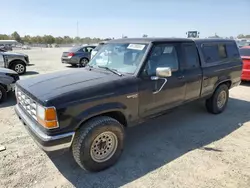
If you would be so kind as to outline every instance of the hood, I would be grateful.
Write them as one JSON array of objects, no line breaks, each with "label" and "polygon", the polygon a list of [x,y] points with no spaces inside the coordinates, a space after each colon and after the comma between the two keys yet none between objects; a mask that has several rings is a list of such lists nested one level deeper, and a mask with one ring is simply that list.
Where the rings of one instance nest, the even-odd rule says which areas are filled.
[{"label": "hood", "polygon": [[87,92],[89,88],[92,88],[98,85],[116,80],[117,80],[119,76],[113,74],[105,73],[95,71],[91,71],[84,69],[79,69],[69,70],[51,73],[33,77],[31,78],[21,80],[16,83],[27,92],[31,94],[34,98],[43,103],[47,102],[51,99],[57,98],[66,94],[72,93],[76,93],[81,91],[81,94]]},{"label": "hood", "polygon": [[4,68],[0,68],[0,73],[7,73],[12,74],[16,74],[18,73],[10,69]]},{"label": "hood", "polygon": [[14,52],[3,52],[4,55],[15,56],[28,56],[26,54]]}]

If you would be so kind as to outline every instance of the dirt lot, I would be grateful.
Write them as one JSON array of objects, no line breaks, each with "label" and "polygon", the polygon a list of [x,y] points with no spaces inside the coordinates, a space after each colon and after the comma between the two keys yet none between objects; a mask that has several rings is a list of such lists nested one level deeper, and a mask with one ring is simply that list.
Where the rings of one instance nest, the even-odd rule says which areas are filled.
[{"label": "dirt lot", "polygon": [[[74,161],[70,153],[66,152],[53,153],[49,156],[38,148],[15,115],[14,110],[15,101],[14,96],[10,96],[8,102],[0,105],[0,145],[5,145],[7,150],[0,152],[0,187],[81,187],[85,188],[92,187],[148,187],[182,187],[190,188],[197,187],[201,188],[210,187],[232,187],[249,188],[250,182],[250,84],[245,84],[230,90],[230,98],[227,110],[222,115],[212,115],[206,112],[204,105],[200,102],[182,107],[169,114],[132,128],[127,131],[127,138],[124,152],[117,165],[105,171],[98,173],[88,173],[80,169]],[[22,79],[49,72],[70,68],[61,64],[60,57],[63,49],[37,49],[24,52],[30,55],[31,62],[36,65],[28,68],[28,73]]]}]

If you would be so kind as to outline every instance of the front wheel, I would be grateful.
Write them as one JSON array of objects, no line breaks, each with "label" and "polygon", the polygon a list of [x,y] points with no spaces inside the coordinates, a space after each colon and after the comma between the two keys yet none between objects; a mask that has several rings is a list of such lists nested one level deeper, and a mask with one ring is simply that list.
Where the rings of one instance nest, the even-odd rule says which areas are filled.
[{"label": "front wheel", "polygon": [[88,171],[100,171],[105,169],[115,164],[119,158],[123,150],[124,132],[123,126],[116,120],[110,117],[105,116],[101,116],[92,119],[85,124],[80,129],[76,134],[72,146],[72,150],[75,161],[80,165],[80,167]]},{"label": "front wheel", "polygon": [[214,94],[210,98],[206,100],[206,107],[208,111],[209,112],[214,114],[218,114],[224,111],[227,105],[229,96],[229,90],[227,85],[223,84],[222,84],[215,90]]},{"label": "front wheel", "polygon": [[15,71],[20,75],[24,74],[26,71],[26,65],[22,62],[15,62],[11,67],[11,69]]}]

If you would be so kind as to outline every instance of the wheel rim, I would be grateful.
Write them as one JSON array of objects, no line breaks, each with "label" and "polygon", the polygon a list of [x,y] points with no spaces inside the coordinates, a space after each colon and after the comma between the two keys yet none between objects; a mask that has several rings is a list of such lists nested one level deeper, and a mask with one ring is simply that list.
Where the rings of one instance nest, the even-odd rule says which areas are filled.
[{"label": "wheel rim", "polygon": [[23,73],[25,68],[24,65],[20,64],[17,64],[15,67],[15,71],[18,73]]},{"label": "wheel rim", "polygon": [[88,62],[88,60],[86,59],[82,59],[81,62],[82,65],[86,65]]},{"label": "wheel rim", "polygon": [[223,108],[224,104],[225,105],[227,98],[227,93],[225,91],[221,91],[219,95],[218,94],[217,103],[218,108]]},{"label": "wheel rim", "polygon": [[97,136],[92,143],[90,151],[91,156],[93,160],[99,163],[104,162],[108,160],[113,156],[116,151],[118,145],[118,141],[117,137],[113,132],[107,131],[106,131]]}]

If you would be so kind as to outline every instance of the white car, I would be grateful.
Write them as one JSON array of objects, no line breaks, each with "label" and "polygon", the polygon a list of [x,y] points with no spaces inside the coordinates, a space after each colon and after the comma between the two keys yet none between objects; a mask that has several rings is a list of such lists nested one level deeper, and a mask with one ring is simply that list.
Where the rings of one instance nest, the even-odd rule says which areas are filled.
[{"label": "white car", "polygon": [[24,46],[23,44],[22,49],[26,50],[31,49],[29,46],[25,45]]}]

